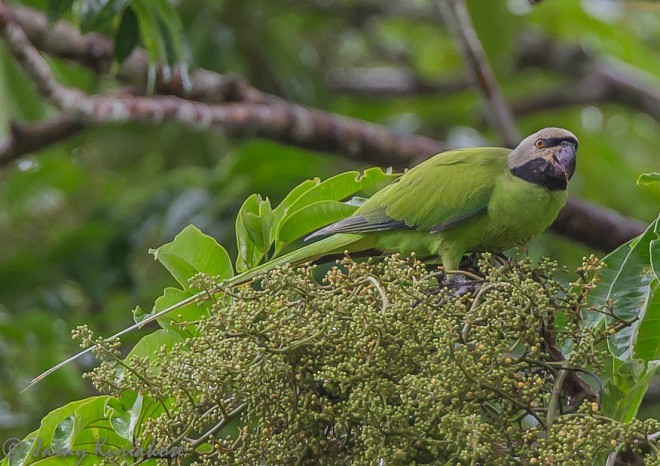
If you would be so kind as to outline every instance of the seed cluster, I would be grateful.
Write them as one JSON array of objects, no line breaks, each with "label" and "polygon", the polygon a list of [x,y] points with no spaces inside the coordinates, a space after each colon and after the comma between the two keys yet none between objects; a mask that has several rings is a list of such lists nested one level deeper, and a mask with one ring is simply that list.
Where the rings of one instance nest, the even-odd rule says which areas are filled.
[{"label": "seed cluster", "polygon": [[[391,256],[381,261],[354,262],[346,258],[317,281],[315,267],[280,268],[267,273],[257,286],[244,286],[207,303],[210,316],[196,323],[194,334],[182,326],[184,340],[147,358],[117,359],[115,342],[107,343],[106,361],[90,376],[100,391],[117,396],[127,390],[136,390],[161,409],[137,430],[140,443],[155,441],[161,446],[186,446],[187,454],[175,461],[199,464],[323,464],[332,465],[483,464],[587,464],[614,451],[633,448],[650,455],[646,436],[660,430],[658,421],[619,423],[600,414],[593,397],[568,395],[563,384],[553,391],[559,377],[581,380],[578,369],[597,370],[603,355],[593,348],[609,331],[585,331],[579,324],[586,307],[586,297],[594,285],[600,262],[590,257],[576,282],[564,287],[555,277],[558,266],[551,262],[512,261],[503,265],[486,253],[479,258],[478,269],[483,279],[473,291],[457,294],[455,286],[444,286],[445,275],[412,258]],[[79,332],[88,343],[94,338],[85,328]],[[208,284],[208,277],[195,277],[195,283]],[[559,348],[573,351],[564,361]]]}]

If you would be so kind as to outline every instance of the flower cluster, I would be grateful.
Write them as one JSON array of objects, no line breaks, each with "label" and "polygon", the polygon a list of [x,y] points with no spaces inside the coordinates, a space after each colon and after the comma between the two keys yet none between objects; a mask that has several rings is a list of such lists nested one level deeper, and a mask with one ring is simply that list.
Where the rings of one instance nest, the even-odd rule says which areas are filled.
[{"label": "flower cluster", "polygon": [[[143,441],[188,448],[182,460],[202,464],[389,464],[585,464],[616,451],[630,449],[660,428],[658,421],[620,423],[599,413],[597,389],[588,384],[585,369],[597,369],[604,355],[595,348],[609,330],[585,330],[578,324],[587,310],[586,299],[600,264],[592,259],[586,261],[579,279],[565,287],[556,277],[559,271],[553,262],[512,261],[502,264],[486,253],[478,260],[479,275],[466,293],[441,272],[412,259],[394,255],[379,261],[355,262],[346,258],[321,276],[317,267],[280,268],[267,273],[257,286],[244,286],[215,300],[209,317],[195,323],[195,332],[170,347],[161,349],[152,358],[108,359],[91,376],[99,389],[114,396],[134,389],[162,407],[155,416],[147,417],[138,433]],[[639,454],[653,453],[639,444]]]}]

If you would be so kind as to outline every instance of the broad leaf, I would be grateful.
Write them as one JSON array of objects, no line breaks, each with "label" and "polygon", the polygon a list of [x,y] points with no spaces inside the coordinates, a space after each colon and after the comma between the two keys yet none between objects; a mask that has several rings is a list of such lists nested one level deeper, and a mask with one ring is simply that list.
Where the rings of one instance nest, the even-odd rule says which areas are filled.
[{"label": "broad leaf", "polygon": [[[275,222],[277,223],[275,247],[276,254],[280,252],[287,243],[296,239],[319,228],[350,215],[348,208],[335,206],[337,204],[327,204],[313,208],[307,209],[310,205],[323,201],[341,201],[364,189],[386,180],[390,180],[399,175],[393,175],[389,170],[384,172],[379,168],[369,168],[362,174],[356,171],[342,173],[321,182],[317,179],[309,180],[295,188],[275,210]],[[327,214],[326,222],[321,221],[323,213]],[[306,214],[313,215],[312,219],[303,219]],[[287,229],[283,232],[284,224],[287,224]],[[289,220],[291,216],[296,218],[293,220]],[[336,207],[328,207],[332,205]]]},{"label": "broad leaf", "polygon": [[656,279],[652,282],[651,289],[651,294],[646,305],[646,311],[643,318],[639,324],[635,344],[635,348],[634,352],[635,356],[645,361],[660,360],[660,282]]},{"label": "broad leaf", "polygon": [[328,200],[326,201],[318,201],[301,208],[291,215],[285,218],[280,227],[279,236],[279,240],[283,243],[287,243],[295,240],[333,222],[343,219],[351,215],[358,207],[339,202]]},{"label": "broad leaf", "polygon": [[[635,357],[635,346],[639,327],[645,319],[652,289],[652,281],[655,277],[650,264],[650,242],[658,236],[654,233],[655,221],[641,236],[623,245],[603,259],[608,266],[600,271],[601,279],[599,286],[590,294],[591,303],[602,307],[610,302],[614,303],[613,313],[619,318],[631,323],[608,339],[608,347],[613,355],[622,360],[627,360]],[[601,325],[610,322],[603,314],[590,313],[585,316],[587,325]]]},{"label": "broad leaf", "polygon": [[[163,348],[169,350],[177,343],[184,341],[182,337],[178,333],[171,330],[163,329],[159,329],[141,338],[126,357],[125,359],[127,363],[136,357],[145,357],[151,360],[155,359],[155,355]],[[158,367],[155,363],[153,367]]]},{"label": "broad leaf", "polygon": [[646,362],[639,359],[630,360],[623,362],[616,358],[611,358],[606,370],[606,379],[604,385],[601,410],[604,414],[622,422],[628,422],[635,418],[649,384],[660,366],[660,361],[654,361]]},{"label": "broad leaf", "polygon": [[105,415],[107,403],[114,398],[107,396],[97,396],[73,402],[55,410],[44,417],[39,429],[28,436],[4,459],[2,464],[26,466],[32,464],[97,464],[101,461],[97,454],[101,452],[100,456],[115,455],[132,448],[132,444],[116,432]]},{"label": "broad leaf", "polygon": [[271,237],[271,227],[273,219],[273,213],[268,199],[262,199],[260,195],[256,195],[255,201],[251,201],[247,206],[249,210],[239,212],[239,218],[242,223],[249,238],[264,256],[267,261],[267,256],[273,241]]},{"label": "broad leaf", "polygon": [[[590,295],[591,303],[598,305],[613,304],[613,314],[631,324],[609,337],[607,343],[611,356],[606,363],[606,373],[603,395],[603,413],[623,422],[627,422],[635,417],[648,386],[660,363],[660,283],[651,266],[652,256],[657,253],[658,233],[658,222],[656,219],[642,235],[617,249],[604,259],[608,267],[601,271],[601,283]],[[587,316],[591,325],[611,325],[613,319],[599,314],[597,317]]]},{"label": "broad leaf", "polygon": [[166,244],[155,250],[150,251],[157,260],[161,262],[181,285],[185,289],[190,289],[188,280],[200,272],[221,279],[232,277],[233,271],[230,258],[225,249],[221,246],[211,237],[204,234],[191,224],[175,237],[174,241]]},{"label": "broad leaf", "polygon": [[[198,332],[196,326],[192,324],[183,326],[176,323],[185,322],[194,322],[203,317],[208,316],[208,310],[209,306],[207,302],[191,303],[181,307],[156,319],[162,328],[174,331],[184,336],[196,335]],[[164,290],[164,294],[157,298],[150,313],[141,315],[133,315],[137,324],[151,316],[170,307],[175,305],[192,296],[193,292],[188,290],[183,290],[172,287],[169,287]]]},{"label": "broad leaf", "polygon": [[356,171],[346,172],[332,177],[307,190],[294,201],[289,208],[289,212],[294,212],[299,209],[314,202],[325,200],[333,200],[337,201],[342,200],[362,190],[369,186],[392,177],[391,171],[385,172],[378,168],[372,168],[365,170],[362,175]]},{"label": "broad leaf", "polygon": [[319,177],[316,178],[305,180],[290,191],[277,207],[273,210],[274,224],[276,227],[279,222],[287,213],[292,205],[306,192],[321,182]]},{"label": "broad leaf", "polygon": [[141,394],[134,391],[124,391],[121,401],[113,398],[108,401],[105,407],[105,416],[109,421],[116,433],[127,440],[133,443],[135,439],[135,435],[142,410],[144,398]]}]

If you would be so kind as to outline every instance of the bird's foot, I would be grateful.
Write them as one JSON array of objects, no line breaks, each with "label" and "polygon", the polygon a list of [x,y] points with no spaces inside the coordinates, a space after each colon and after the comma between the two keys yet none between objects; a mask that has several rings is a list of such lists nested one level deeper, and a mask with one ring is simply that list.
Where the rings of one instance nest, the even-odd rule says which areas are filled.
[{"label": "bird's foot", "polygon": [[475,294],[479,289],[484,280],[479,280],[471,279],[461,274],[455,274],[443,284],[444,287],[452,289],[451,296],[453,298],[459,297],[468,294]]}]

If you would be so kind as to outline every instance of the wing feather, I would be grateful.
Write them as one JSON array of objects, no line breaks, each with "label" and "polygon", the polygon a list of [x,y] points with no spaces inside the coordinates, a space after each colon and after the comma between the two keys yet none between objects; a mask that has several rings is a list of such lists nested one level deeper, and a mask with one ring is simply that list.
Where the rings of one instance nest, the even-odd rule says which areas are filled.
[{"label": "wing feather", "polygon": [[508,170],[507,157],[511,150],[500,148],[474,148],[449,151],[435,156],[408,171],[396,181],[374,195],[350,217],[330,225],[309,236],[307,239],[339,233],[363,233],[401,229],[414,229],[435,233],[448,230],[467,221],[472,218],[487,212],[489,201],[498,176]]}]

